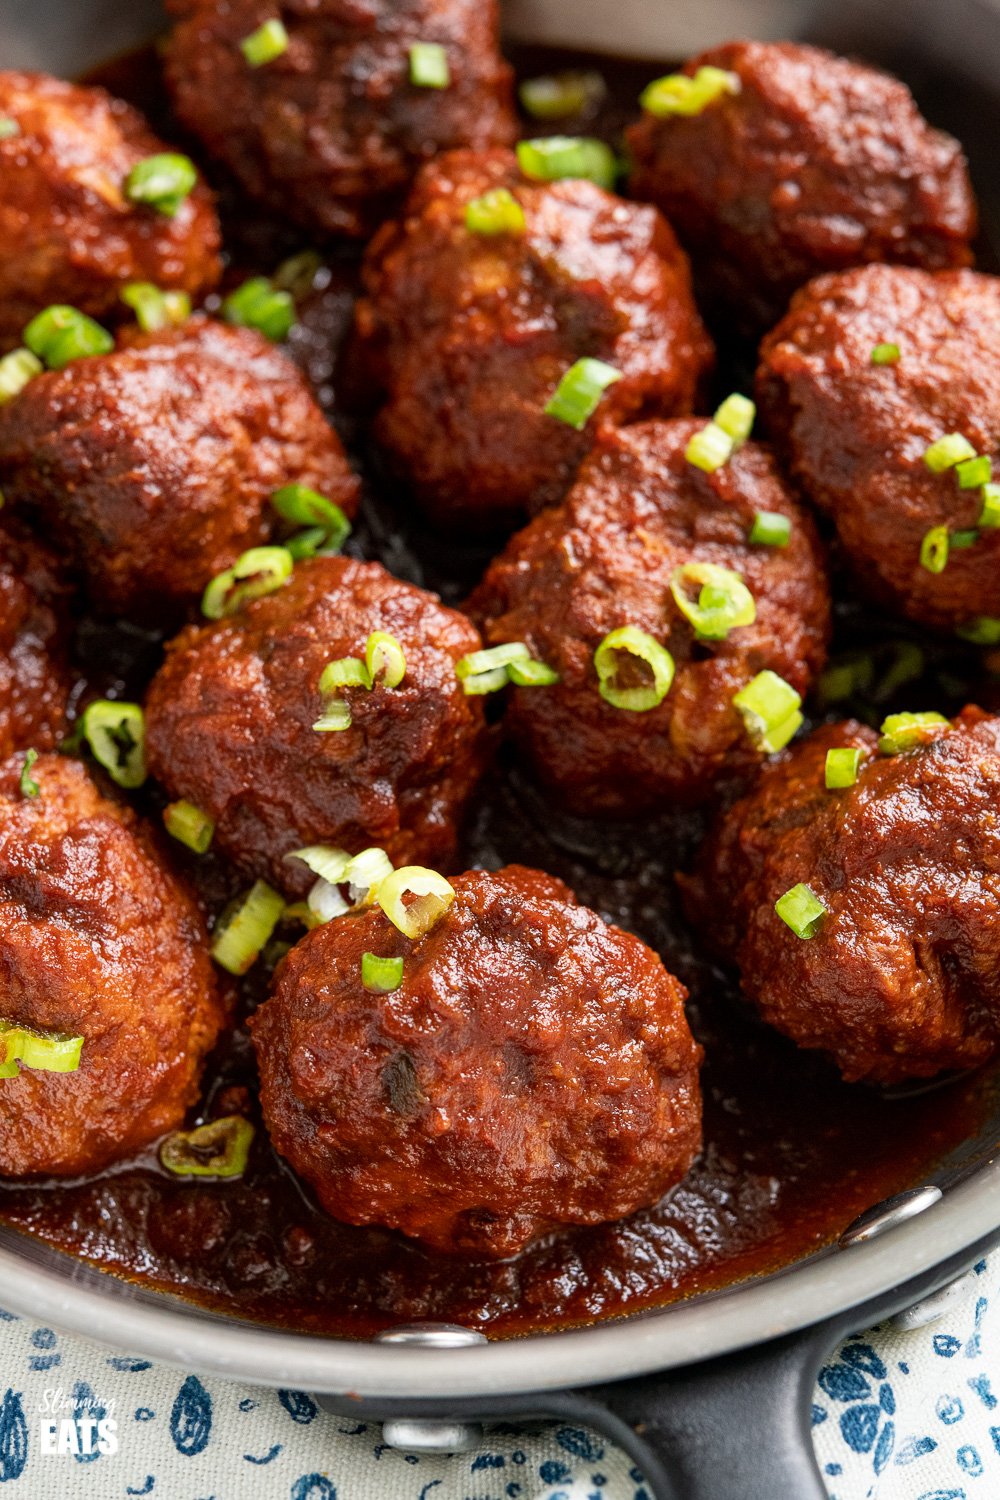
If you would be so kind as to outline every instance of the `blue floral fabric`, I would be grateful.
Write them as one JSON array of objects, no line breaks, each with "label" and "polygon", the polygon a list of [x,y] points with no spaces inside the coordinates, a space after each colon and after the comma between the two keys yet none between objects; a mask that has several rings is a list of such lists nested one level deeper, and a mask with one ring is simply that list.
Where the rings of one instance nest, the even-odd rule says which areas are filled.
[{"label": "blue floral fabric", "polygon": [[[628,1459],[595,1433],[565,1424],[544,1429],[489,1428],[480,1452],[448,1458],[407,1456],[385,1447],[380,1429],[325,1415],[306,1392],[249,1387],[174,1370],[93,1346],[0,1311],[0,1500],[125,1500],[138,1495],[160,1500],[653,1500],[641,1474]],[[1000,1266],[999,1255],[977,1266],[975,1292],[937,1324],[909,1334],[881,1328],[848,1339],[820,1372],[813,1403],[813,1439],[831,1500],[991,1500],[1000,1493]]]}]

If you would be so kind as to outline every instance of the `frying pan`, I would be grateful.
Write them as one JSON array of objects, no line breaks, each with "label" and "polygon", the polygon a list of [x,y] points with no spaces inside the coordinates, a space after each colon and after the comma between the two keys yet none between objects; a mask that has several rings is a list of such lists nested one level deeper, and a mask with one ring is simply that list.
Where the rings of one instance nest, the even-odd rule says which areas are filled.
[{"label": "frying pan", "polygon": [[[398,1330],[370,1344],[292,1334],[220,1316],[107,1275],[0,1226],[0,1298],[5,1306],[74,1333],[183,1367],[258,1383],[312,1390],[328,1410],[384,1423],[388,1442],[415,1450],[452,1451],[472,1443],[480,1421],[560,1418],[592,1425],[633,1455],[658,1500],[823,1500],[825,1493],[809,1440],[809,1406],[817,1369],[841,1336],[892,1315],[911,1327],[933,1320],[960,1293],[970,1266],[1000,1237],[1000,1093],[987,1124],[921,1186],[873,1208],[832,1246],[776,1273],[659,1310],[593,1327],[489,1344],[467,1330],[427,1325]],[[911,83],[934,120],[960,136],[970,154],[989,242],[1000,245],[1000,200],[990,172],[1000,120],[1000,0],[685,0],[509,0],[509,29],[521,39],[571,44],[663,61],[735,35],[812,39],[887,66]],[[1,0],[0,65],[40,68],[70,76],[147,39],[164,24],[156,0]]]}]

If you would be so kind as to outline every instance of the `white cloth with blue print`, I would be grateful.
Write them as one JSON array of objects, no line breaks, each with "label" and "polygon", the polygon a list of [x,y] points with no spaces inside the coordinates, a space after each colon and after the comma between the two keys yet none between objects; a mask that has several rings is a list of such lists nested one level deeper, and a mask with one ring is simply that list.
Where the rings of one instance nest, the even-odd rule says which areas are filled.
[{"label": "white cloth with blue print", "polygon": [[[306,1393],[255,1388],[179,1372],[92,1346],[4,1313],[0,1322],[0,1500],[123,1500],[144,1495],[156,1500],[650,1500],[641,1473],[597,1434],[565,1425],[543,1429],[489,1428],[482,1452],[446,1459],[402,1455],[382,1445],[380,1430],[323,1414]],[[1000,1489],[1000,1253],[978,1266],[976,1291],[936,1325],[904,1335],[881,1328],[849,1339],[822,1369],[814,1397],[813,1434],[831,1500],[996,1500]],[[92,1453],[69,1452],[85,1429]],[[117,1452],[98,1451],[101,1432]]]}]

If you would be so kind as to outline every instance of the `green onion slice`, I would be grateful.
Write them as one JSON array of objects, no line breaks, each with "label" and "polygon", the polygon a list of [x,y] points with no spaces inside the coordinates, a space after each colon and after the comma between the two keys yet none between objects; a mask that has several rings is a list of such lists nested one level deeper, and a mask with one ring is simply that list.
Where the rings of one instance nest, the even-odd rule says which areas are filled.
[{"label": "green onion slice", "polygon": [[901,353],[899,345],[891,342],[883,342],[875,345],[872,349],[870,357],[871,364],[879,366],[893,365],[899,361]]},{"label": "green onion slice", "polygon": [[24,344],[51,369],[60,370],[76,358],[105,354],[114,349],[114,339],[102,326],[70,305],[53,305],[45,309],[29,322],[23,333]]},{"label": "green onion slice", "polygon": [[222,313],[225,320],[234,325],[252,327],[277,343],[287,337],[295,321],[295,305],[291,294],[285,290],[276,289],[267,277],[252,277],[227,296],[222,303]]},{"label": "green onion slice", "polygon": [[[324,272],[324,259],[316,250],[308,249],[296,253],[281,262],[271,276],[272,287],[290,292],[296,301],[307,296],[316,286],[317,280]],[[329,273],[327,270],[322,285],[327,285],[329,281]]]},{"label": "green onion slice", "polygon": [[[314,555],[321,547],[323,552],[332,553],[340,550],[351,533],[351,524],[340,506],[322,494],[303,484],[291,483],[274,492],[271,497],[271,503],[282,518],[292,523],[310,528],[318,533],[317,546],[302,555]],[[305,532],[298,538],[294,538],[287,544],[290,551],[296,556],[294,543],[298,542],[301,548]]]},{"label": "green onion slice", "polygon": [[369,691],[372,686],[371,674],[365,662],[351,657],[346,657],[331,662],[324,669],[319,681],[318,689],[322,695],[334,694],[347,687],[362,687]]},{"label": "green onion slice", "polygon": [[743,87],[738,74],[709,65],[698,68],[693,76],[681,73],[670,74],[653,81],[640,94],[640,106],[656,118],[698,115],[710,104],[727,95],[738,95]]},{"label": "green onion slice", "polygon": [[879,744],[879,751],[885,755],[893,755],[928,743],[937,738],[941,730],[949,728],[949,721],[940,713],[930,711],[911,713],[906,712],[889,715],[881,725]]},{"label": "green onion slice", "polygon": [[520,102],[526,111],[535,118],[546,120],[563,119],[595,110],[606,96],[607,88],[603,76],[595,70],[566,70],[560,72],[522,81],[518,90]]},{"label": "green onion slice", "polygon": [[751,433],[756,414],[756,407],[754,402],[741,394],[735,393],[725,399],[716,410],[713,417],[713,422],[738,444],[748,439]]},{"label": "green onion slice", "polygon": [[19,780],[19,789],[22,796],[33,798],[38,796],[40,792],[40,787],[38,782],[32,778],[31,773],[33,767],[39,759],[39,753],[33,748],[29,748],[25,753]]},{"label": "green onion slice", "polygon": [[584,358],[577,361],[565,372],[552,396],[544,407],[545,414],[554,417],[579,431],[583,429],[598,405],[606,388],[621,379],[621,372],[602,361],[591,358]]},{"label": "green onion slice", "polygon": [[228,1178],[241,1176],[246,1168],[250,1146],[255,1134],[254,1126],[242,1116],[233,1115],[219,1118],[188,1131],[176,1131],[164,1138],[159,1149],[159,1161],[165,1169],[177,1175]]},{"label": "green onion slice", "polygon": [[320,555],[330,555],[340,551],[338,547],[328,545],[328,533],[321,527],[311,527],[296,533],[292,536],[284,539],[283,544],[296,562]]},{"label": "green onion slice", "polygon": [[967,529],[953,532],[950,537],[950,551],[969,549],[979,540],[980,532],[975,529]]},{"label": "green onion slice", "polygon": [[781,919],[800,939],[809,940],[816,935],[824,918],[827,914],[827,909],[808,885],[799,882],[776,901],[774,910]]},{"label": "green onion slice", "polygon": [[496,236],[506,234],[520,236],[526,232],[526,217],[522,206],[507,188],[497,187],[471,200],[465,206],[465,226],[469,232],[484,236]]},{"label": "green onion slice", "polygon": [[957,628],[956,633],[959,638],[974,644],[988,646],[994,646],[1000,643],[1000,618],[984,616],[980,616]]},{"label": "green onion slice", "polygon": [[939,525],[929,530],[923,537],[920,549],[920,565],[931,574],[941,574],[947,565],[950,548],[949,532],[947,525]]},{"label": "green onion slice", "polygon": [[0,118],[0,141],[18,136],[20,133],[20,127],[17,121],[11,117],[4,116]]},{"label": "green onion slice", "polygon": [[133,282],[126,285],[120,292],[121,300],[134,311],[140,328],[146,332],[157,332],[169,327],[182,325],[191,314],[191,298],[186,292],[176,290],[164,291],[151,282]]},{"label": "green onion slice", "polygon": [[338,732],[346,730],[352,726],[352,716],[349,704],[342,699],[334,698],[325,707],[320,718],[313,723],[313,729],[318,732]]},{"label": "green onion slice", "polygon": [[568,179],[587,179],[606,189],[611,189],[614,185],[617,173],[616,157],[610,147],[602,141],[586,137],[554,136],[517,142],[516,149],[518,163],[523,174],[533,180],[552,181]]},{"label": "green onion slice", "polygon": [[270,938],[285,909],[284,899],[263,880],[258,880],[231,913],[225,915],[213,935],[211,953],[216,962],[233,975],[241,976],[249,970]]},{"label": "green onion slice", "polygon": [[0,1050],[4,1054],[0,1065],[0,1079],[19,1076],[19,1064],[25,1067],[47,1072],[68,1073],[76,1071],[79,1067],[84,1038],[57,1032],[43,1032],[6,1020],[0,1020]]},{"label": "green onion slice", "polygon": [[1000,484],[993,482],[983,484],[981,495],[982,508],[977,523],[978,527],[989,528],[995,528],[1000,527]]},{"label": "green onion slice", "polygon": [[345,876],[351,898],[355,904],[369,904],[375,900],[377,891],[382,882],[393,873],[393,865],[385,851],[378,847],[369,847],[352,858]]},{"label": "green onion slice", "polygon": [[443,89],[450,85],[450,73],[446,49],[438,43],[426,42],[419,42],[412,45],[409,50],[409,74],[411,83],[416,86]]},{"label": "green onion slice", "polygon": [[14,398],[25,388],[32,379],[43,371],[43,364],[36,355],[26,348],[18,348],[0,358],[0,405]]},{"label": "green onion slice", "polygon": [[789,544],[791,533],[791,519],[780,512],[759,512],[755,517],[748,536],[749,544],[784,548]]},{"label": "green onion slice", "polygon": [[292,574],[294,561],[288,549],[280,546],[269,546],[250,549],[239,557],[233,566],[215,577],[204,590],[201,606],[203,615],[210,620],[216,620],[236,614],[247,604],[282,587]]},{"label": "green onion slice", "polygon": [[789,743],[803,722],[800,695],[791,685],[771,670],[765,669],[756,675],[745,687],[735,694],[732,701],[742,716],[747,732],[758,748],[766,753],[775,753]]},{"label": "green onion slice", "polygon": [[[730,630],[753,623],[756,617],[756,608],[753,596],[738,573],[725,567],[709,563],[690,562],[675,569],[671,575],[670,586],[675,603],[700,638],[708,640],[726,639]],[[692,586],[700,590],[693,600],[688,591]]]},{"label": "green onion slice", "polygon": [[511,642],[467,654],[456,663],[456,673],[466,695],[484,695],[504,688],[509,682],[526,687],[549,685],[559,680],[558,675],[545,664],[532,658],[528,646],[522,642]]},{"label": "green onion slice", "polygon": [[289,38],[285,27],[279,18],[270,18],[239,42],[240,48],[247,63],[254,68],[265,65],[283,55],[289,44]]},{"label": "green onion slice", "polygon": [[407,866],[396,870],[379,884],[375,899],[385,915],[403,935],[414,940],[422,937],[443,917],[455,899],[455,889],[438,872],[419,866]]},{"label": "green onion slice", "polygon": [[402,957],[380,957],[367,951],[362,954],[361,969],[361,977],[363,986],[366,990],[380,994],[392,993],[399,989],[402,982],[404,962]]},{"label": "green onion slice", "polygon": [[403,681],[406,670],[406,659],[402,648],[394,636],[384,631],[375,631],[369,635],[365,649],[365,665],[371,686],[381,679],[383,686],[389,689],[397,687]]},{"label": "green onion slice", "polygon": [[347,851],[335,846],[315,845],[295,850],[284,856],[286,860],[297,860],[303,862],[315,874],[330,883],[336,885],[346,880],[348,870],[351,864],[351,857]]},{"label": "green onion slice", "polygon": [[992,461],[988,455],[978,455],[974,457],[962,460],[955,467],[960,489],[975,489],[989,482],[992,476]]},{"label": "green onion slice", "polygon": [[[673,681],[675,670],[674,658],[654,637],[639,628],[630,625],[616,629],[607,634],[595,651],[593,661],[598,676],[600,696],[613,707],[632,712],[646,712],[658,706],[668,693]],[[635,686],[634,679],[639,675],[646,680]],[[633,682],[622,682],[623,670]],[[637,668],[636,663],[642,663],[644,668]]]},{"label": "green onion slice", "polygon": [[204,854],[210,846],[214,835],[215,825],[213,820],[196,806],[185,800],[180,800],[167,805],[163,812],[163,819],[166,830],[175,839],[197,854]]},{"label": "green onion slice", "polygon": [[826,753],[824,773],[825,785],[827,789],[842,789],[855,785],[863,753],[861,749],[844,747],[831,749]]},{"label": "green onion slice", "polygon": [[957,466],[960,462],[977,456],[974,447],[965,437],[958,433],[950,433],[937,440],[925,450],[924,461],[931,472],[940,473]]},{"label": "green onion slice", "polygon": [[535,687],[552,685],[560,680],[558,672],[542,661],[531,659],[527,660],[519,660],[509,663],[506,669],[508,679],[512,684],[522,687]]},{"label": "green onion slice", "polygon": [[170,152],[152,155],[136,164],[125,179],[124,188],[125,196],[133,203],[149,205],[165,216],[174,217],[197,183],[197,171],[188,156]]},{"label": "green onion slice", "polygon": [[689,463],[705,472],[711,473],[725,465],[734,452],[736,444],[731,436],[712,420],[691,437],[685,448],[685,458]]},{"label": "green onion slice", "polygon": [[146,780],[144,715],[141,707],[136,703],[105,700],[98,700],[88,705],[81,719],[82,733],[94,757],[118,785],[127,789],[139,788]]},{"label": "green onion slice", "polygon": [[519,661],[527,661],[531,659],[531,652],[524,642],[511,642],[484,649],[480,649],[464,656],[457,661],[455,667],[456,675],[461,682],[497,669],[504,669],[506,679],[506,669],[509,664]]}]

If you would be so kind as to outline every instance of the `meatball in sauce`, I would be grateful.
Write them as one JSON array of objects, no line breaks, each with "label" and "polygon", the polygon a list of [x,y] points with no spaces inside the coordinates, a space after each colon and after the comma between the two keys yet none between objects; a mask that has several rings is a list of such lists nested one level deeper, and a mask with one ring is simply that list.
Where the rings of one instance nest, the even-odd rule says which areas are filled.
[{"label": "meatball in sauce", "polygon": [[0,528],[0,759],[5,759],[16,749],[54,750],[66,731],[66,711],[73,684],[68,658],[70,592],[56,558],[42,545],[13,523]]}]

